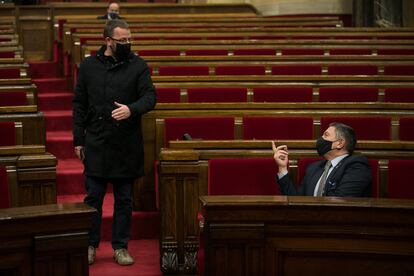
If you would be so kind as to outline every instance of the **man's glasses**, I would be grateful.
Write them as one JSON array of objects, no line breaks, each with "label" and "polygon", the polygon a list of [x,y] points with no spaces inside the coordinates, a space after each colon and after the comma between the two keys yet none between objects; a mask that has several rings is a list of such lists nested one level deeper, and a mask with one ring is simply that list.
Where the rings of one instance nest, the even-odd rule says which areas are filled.
[{"label": "man's glasses", "polygon": [[123,44],[132,43],[132,39],[131,38],[117,39],[116,39],[112,37],[108,37],[111,39],[117,42],[118,43]]}]

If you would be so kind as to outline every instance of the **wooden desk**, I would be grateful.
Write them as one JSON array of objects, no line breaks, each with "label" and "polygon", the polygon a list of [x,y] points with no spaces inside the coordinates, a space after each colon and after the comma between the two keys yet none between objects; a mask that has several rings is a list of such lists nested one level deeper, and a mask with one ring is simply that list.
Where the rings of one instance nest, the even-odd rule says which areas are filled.
[{"label": "wooden desk", "polygon": [[65,204],[25,207],[5,209],[0,209],[0,275],[19,275],[24,276],[34,275],[43,276],[66,275],[88,275],[89,269],[87,259],[88,237],[88,232],[91,225],[91,217],[95,210],[82,203],[69,204]]},{"label": "wooden desk", "polygon": [[414,202],[407,200],[326,198],[271,196],[201,196],[204,216],[205,260],[206,275],[282,275],[286,276],[311,275],[410,275],[414,273]]}]

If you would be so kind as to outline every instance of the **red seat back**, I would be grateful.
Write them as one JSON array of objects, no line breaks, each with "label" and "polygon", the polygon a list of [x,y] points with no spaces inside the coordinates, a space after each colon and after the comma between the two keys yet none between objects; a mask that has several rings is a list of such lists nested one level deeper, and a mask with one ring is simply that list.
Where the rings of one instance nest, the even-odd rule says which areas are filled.
[{"label": "red seat back", "polygon": [[398,75],[405,76],[403,75],[410,76],[414,75],[414,65],[385,65],[384,68],[384,75]]},{"label": "red seat back", "polygon": [[414,160],[389,160],[388,165],[388,197],[391,198],[410,199],[414,199],[414,185],[412,184],[411,175],[414,170]]},{"label": "red seat back", "polygon": [[187,89],[188,97],[188,101],[193,103],[198,102],[247,102],[247,88],[190,88]]},{"label": "red seat back", "polygon": [[282,55],[324,55],[324,50],[322,49],[282,49]]},{"label": "red seat back", "polygon": [[319,94],[319,101],[322,102],[378,102],[378,88],[354,87],[321,87]]},{"label": "red seat back", "polygon": [[0,93],[0,106],[16,106],[27,105],[28,103],[26,95],[26,92],[4,92]]},{"label": "red seat back", "polygon": [[399,119],[399,139],[402,141],[414,141],[414,117],[404,117]]},{"label": "red seat back", "polygon": [[330,55],[370,55],[372,54],[372,50],[370,49],[356,49],[348,48],[346,49],[333,49],[329,50]]},{"label": "red seat back", "polygon": [[0,51],[0,58],[14,58],[15,56],[15,52],[13,51]]},{"label": "red seat back", "polygon": [[20,78],[20,69],[16,68],[1,68],[0,71],[0,77],[1,79],[12,78]]},{"label": "red seat back", "polygon": [[277,167],[273,158],[225,158],[221,159],[209,159],[208,180],[208,195],[276,195],[280,194],[279,190],[276,184],[276,179]]},{"label": "red seat back", "polygon": [[216,140],[230,140],[234,139],[234,117],[193,117],[189,118],[165,118],[164,146],[168,146],[168,141],[175,140],[182,140],[184,134],[189,134],[193,139]]},{"label": "red seat back", "polygon": [[272,66],[272,75],[321,75],[322,71],[322,67],[319,65],[281,65],[279,66]]},{"label": "red seat back", "polygon": [[253,88],[253,94],[254,102],[312,102],[312,87],[264,87],[262,88]]},{"label": "red seat back", "polygon": [[377,55],[414,55],[414,49],[378,49],[377,53],[379,54]]},{"label": "red seat back", "polygon": [[15,123],[13,122],[0,122],[0,134],[1,132],[0,139],[0,146],[11,146],[16,145],[16,136]]},{"label": "red seat back", "polygon": [[265,67],[263,66],[252,66],[248,65],[242,66],[243,65],[239,66],[216,66],[215,71],[217,76],[218,75],[265,75]]},{"label": "red seat back", "polygon": [[387,88],[384,90],[385,94],[384,101],[387,102],[414,102],[414,88]]},{"label": "red seat back", "polygon": [[185,76],[204,75],[209,75],[209,70],[208,66],[159,66],[158,71],[160,76]]},{"label": "red seat back", "polygon": [[340,64],[342,65],[329,65],[328,68],[328,74],[331,75],[377,75],[378,73],[378,69],[376,65],[346,65]]},{"label": "red seat back", "polygon": [[387,117],[321,117],[321,127],[320,129],[322,134],[328,127],[330,123],[334,122],[338,122],[343,123],[352,127],[355,131],[358,140],[391,140],[391,118]]},{"label": "red seat back", "polygon": [[166,50],[160,49],[156,50],[156,49],[154,50],[139,50],[138,53],[141,56],[180,56],[180,50]]},{"label": "red seat back", "polygon": [[276,50],[274,49],[236,49],[233,51],[234,55],[274,55],[272,56],[276,55]]},{"label": "red seat back", "polygon": [[247,139],[313,139],[313,121],[312,117],[243,117],[243,138]]},{"label": "red seat back", "polygon": [[157,102],[160,103],[179,103],[180,101],[180,89],[178,88],[158,88],[156,89],[157,95]]},{"label": "red seat back", "polygon": [[189,56],[196,56],[213,55],[218,55],[227,56],[228,54],[228,50],[216,49],[196,49],[194,50],[186,50],[186,55]]}]

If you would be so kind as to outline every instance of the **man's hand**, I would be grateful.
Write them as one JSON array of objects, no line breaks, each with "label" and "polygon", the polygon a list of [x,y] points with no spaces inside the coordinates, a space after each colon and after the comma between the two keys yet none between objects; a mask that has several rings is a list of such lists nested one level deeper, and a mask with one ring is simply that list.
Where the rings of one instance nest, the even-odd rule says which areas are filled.
[{"label": "man's hand", "polygon": [[288,171],[287,168],[289,162],[288,155],[288,149],[286,145],[283,145],[276,147],[274,142],[272,140],[272,149],[274,154],[274,158],[279,168],[279,173],[286,172]]},{"label": "man's hand", "polygon": [[126,119],[130,117],[131,113],[128,107],[128,106],[115,102],[113,103],[119,108],[114,109],[112,112],[112,118],[113,118],[118,121]]},{"label": "man's hand", "polygon": [[83,146],[76,146],[75,149],[75,155],[81,160],[85,159],[84,158],[83,152],[84,148]]}]

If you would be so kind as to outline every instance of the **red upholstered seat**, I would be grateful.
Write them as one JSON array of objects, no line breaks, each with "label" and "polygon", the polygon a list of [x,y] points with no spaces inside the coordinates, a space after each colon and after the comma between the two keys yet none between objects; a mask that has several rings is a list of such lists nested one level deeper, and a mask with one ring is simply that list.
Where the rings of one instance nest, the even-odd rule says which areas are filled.
[{"label": "red upholstered seat", "polygon": [[324,102],[378,102],[378,88],[356,87],[321,87],[319,94],[319,101]]},{"label": "red upholstered seat", "polygon": [[[371,168],[372,184],[372,192],[371,190],[372,197],[379,197],[379,169],[378,160],[374,159],[369,159],[368,161]],[[297,186],[299,186],[306,173],[306,168],[312,163],[324,159],[321,157],[312,157],[310,158],[302,158],[298,160],[297,165]]]},{"label": "red upholstered seat", "polygon": [[234,55],[276,55],[276,50],[274,49],[237,49],[233,51]]},{"label": "red upholstered seat", "polygon": [[[201,40],[202,38],[203,37],[189,36],[172,36],[170,37],[163,37],[164,40]],[[160,37],[157,37],[157,39],[160,39]]]},{"label": "red upholstered seat", "polygon": [[252,39],[262,39],[260,40],[267,39],[274,39],[283,40],[288,38],[286,36],[270,35],[250,35],[249,38]]},{"label": "red upholstered seat", "polygon": [[334,122],[338,122],[343,123],[352,127],[355,131],[358,140],[391,140],[391,118],[387,117],[321,117],[321,127],[320,129],[322,134],[328,127],[330,123]]},{"label": "red upholstered seat", "polygon": [[379,54],[377,55],[414,55],[414,49],[378,49],[377,53]]},{"label": "red upholstered seat", "polygon": [[282,49],[282,55],[324,55],[324,50],[322,49]]},{"label": "red upholstered seat", "polygon": [[139,50],[138,53],[141,56],[180,56],[180,50],[164,50],[158,49],[160,50]]},{"label": "red upholstered seat", "polygon": [[402,141],[414,141],[414,117],[404,117],[399,119],[399,139]]},{"label": "red upholstered seat", "polygon": [[277,66],[272,66],[272,75],[320,75],[322,72],[322,66],[318,65],[279,65]]},{"label": "red upholstered seat", "polygon": [[411,76],[414,75],[414,65],[385,65],[384,68],[384,75],[407,75]]},{"label": "red upholstered seat", "polygon": [[264,87],[260,88],[253,88],[253,101],[256,102],[312,102],[312,87]]},{"label": "red upholstered seat", "polygon": [[384,90],[385,94],[384,101],[387,102],[414,102],[414,88],[387,88]]},{"label": "red upholstered seat", "polygon": [[332,55],[370,55],[372,54],[372,50],[370,49],[357,49],[348,48],[344,49],[333,49],[329,50],[329,54]]},{"label": "red upholstered seat", "polygon": [[0,58],[14,58],[15,56],[15,52],[13,51],[0,51]]},{"label": "red upholstered seat", "polygon": [[183,76],[202,75],[209,75],[209,67],[207,66],[159,66],[158,71],[160,76]]},{"label": "red upholstered seat", "polygon": [[246,39],[242,36],[213,36],[209,37],[205,37],[206,40],[241,40]]},{"label": "red upholstered seat", "polygon": [[328,68],[328,74],[331,75],[377,75],[378,73],[378,69],[376,65],[346,65],[343,64],[339,65],[329,65]]},{"label": "red upholstered seat", "polygon": [[273,158],[222,158],[218,159],[209,159],[208,176],[208,195],[278,195],[280,192],[276,184],[276,179],[277,167]]},{"label": "red upholstered seat", "polygon": [[313,139],[313,117],[284,117],[274,116],[272,117],[243,117],[243,138],[246,139]]},{"label": "red upholstered seat", "polygon": [[190,118],[166,118],[165,121],[164,143],[167,147],[169,140],[182,140],[184,134],[189,134],[193,139],[216,140],[230,140],[234,139],[235,135],[234,130],[234,117],[192,117]]},{"label": "red upholstered seat", "polygon": [[186,50],[186,55],[189,56],[193,56],[216,55],[220,55],[227,56],[228,54],[228,50],[216,49],[196,49],[194,50]]},{"label": "red upholstered seat", "polygon": [[0,122],[0,134],[1,132],[0,139],[0,146],[9,146],[16,145],[16,136],[15,123],[13,122]]},{"label": "red upholstered seat", "polygon": [[247,66],[216,66],[215,73],[216,71],[216,75],[265,75],[265,67],[263,66],[251,66],[245,65]]},{"label": "red upholstered seat", "polygon": [[388,182],[387,180],[388,186],[387,185],[388,194],[387,192],[389,198],[414,199],[414,186],[411,180],[411,175],[414,170],[414,160],[389,160],[388,165]]},{"label": "red upholstered seat", "polygon": [[180,89],[178,88],[156,88],[157,96],[157,102],[160,103],[179,103],[180,101]]},{"label": "red upholstered seat", "polygon": [[1,165],[0,166],[0,208],[10,208],[9,188],[8,186],[7,171],[5,167]]},{"label": "red upholstered seat", "polygon": [[20,69],[16,68],[1,68],[0,71],[0,78],[4,79],[9,78],[20,78]]},{"label": "red upholstered seat", "polygon": [[190,88],[187,89],[188,97],[188,102],[243,102],[247,102],[247,88]]},{"label": "red upholstered seat", "polygon": [[0,106],[16,106],[27,105],[28,102],[27,101],[26,92],[22,92],[4,92],[0,93]]}]

